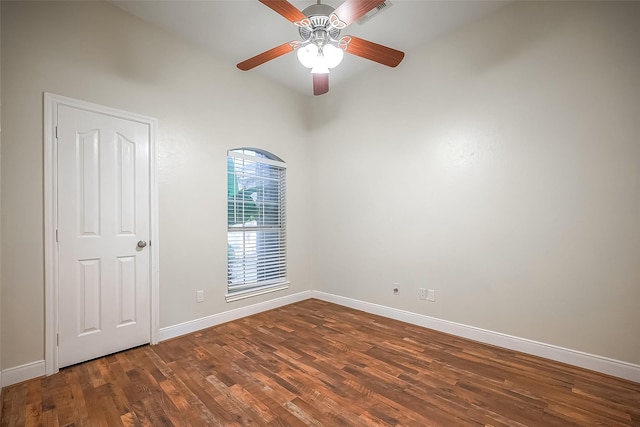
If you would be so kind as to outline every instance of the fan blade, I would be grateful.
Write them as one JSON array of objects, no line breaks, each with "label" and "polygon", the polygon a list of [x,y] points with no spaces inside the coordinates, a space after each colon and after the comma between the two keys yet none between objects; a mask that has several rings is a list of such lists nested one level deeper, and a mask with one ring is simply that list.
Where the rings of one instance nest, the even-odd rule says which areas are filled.
[{"label": "fan blade", "polygon": [[371,10],[384,2],[384,0],[347,0],[332,12],[341,20],[345,27],[346,26],[357,20]]},{"label": "fan blade", "polygon": [[395,67],[401,62],[404,57],[404,52],[400,51],[375,43],[353,36],[346,36],[340,39],[339,46],[348,53],[367,59],[371,60],[390,67]]},{"label": "fan blade", "polygon": [[318,73],[316,74],[312,74],[313,78],[313,92],[315,96],[324,94],[329,91],[329,73]]},{"label": "fan blade", "polygon": [[290,3],[286,0],[258,0],[262,3],[291,22],[294,23],[303,20],[307,18],[303,13]]},{"label": "fan blade", "polygon": [[237,64],[237,66],[240,70],[247,71],[255,67],[263,64],[273,59],[277,58],[290,52],[294,50],[295,42],[288,42],[273,48],[257,55],[242,62]]}]

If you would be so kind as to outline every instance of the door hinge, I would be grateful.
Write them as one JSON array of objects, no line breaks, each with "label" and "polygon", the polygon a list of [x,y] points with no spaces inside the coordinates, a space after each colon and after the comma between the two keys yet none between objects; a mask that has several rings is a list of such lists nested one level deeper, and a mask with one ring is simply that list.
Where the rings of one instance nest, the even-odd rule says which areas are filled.
[{"label": "door hinge", "polygon": [[55,129],[55,137],[58,138],[58,127],[56,124]]},{"label": "door hinge", "polygon": [[55,234],[55,238],[56,242],[59,242],[59,238],[58,229],[56,229]]},{"label": "door hinge", "polygon": [[56,336],[56,345],[59,346],[59,333],[57,333]]}]

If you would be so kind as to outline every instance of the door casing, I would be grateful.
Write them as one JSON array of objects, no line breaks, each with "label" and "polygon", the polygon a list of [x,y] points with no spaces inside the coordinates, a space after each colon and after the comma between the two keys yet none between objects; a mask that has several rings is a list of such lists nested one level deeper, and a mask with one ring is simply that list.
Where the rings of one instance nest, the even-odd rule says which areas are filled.
[{"label": "door casing", "polygon": [[157,120],[153,118],[55,94],[44,92],[44,230],[45,262],[45,375],[52,375],[59,371],[58,362],[57,340],[58,326],[58,247],[56,239],[57,209],[57,155],[56,132],[58,106],[62,105],[143,123],[149,126],[150,144],[150,163],[149,167],[150,179],[150,272],[150,328],[151,344],[157,344],[159,336],[159,251],[158,204],[157,155]]}]

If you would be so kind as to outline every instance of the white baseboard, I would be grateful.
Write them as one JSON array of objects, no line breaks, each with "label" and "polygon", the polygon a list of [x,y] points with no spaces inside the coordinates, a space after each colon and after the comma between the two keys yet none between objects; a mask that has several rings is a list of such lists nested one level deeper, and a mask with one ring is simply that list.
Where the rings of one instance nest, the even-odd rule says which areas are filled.
[{"label": "white baseboard", "polygon": [[166,327],[160,329],[159,340],[162,341],[173,338],[207,328],[255,314],[311,298],[311,290],[298,293],[255,304],[204,317],[178,324]]},{"label": "white baseboard", "polygon": [[15,384],[45,375],[45,364],[44,360],[41,360],[3,370],[0,376],[1,380],[1,386],[3,387]]},{"label": "white baseboard", "polygon": [[[304,291],[299,293],[235,309],[160,329],[159,337],[161,341],[173,338],[234,320],[311,298],[314,298],[431,329],[480,342],[546,358],[640,383],[640,366],[625,362],[504,334],[381,305],[318,291]],[[0,387],[7,386],[45,375],[45,362],[42,360],[3,370],[0,374]]]},{"label": "white baseboard", "polygon": [[312,297],[374,314],[465,338],[561,362],[640,383],[640,365],[633,364],[604,357],[512,336],[475,327],[439,319],[432,317],[376,304],[318,291],[311,291]]}]

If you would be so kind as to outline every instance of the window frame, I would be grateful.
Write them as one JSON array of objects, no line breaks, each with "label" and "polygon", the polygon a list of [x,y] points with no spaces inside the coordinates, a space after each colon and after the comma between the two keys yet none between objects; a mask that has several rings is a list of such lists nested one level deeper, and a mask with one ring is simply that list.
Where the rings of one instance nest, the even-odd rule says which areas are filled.
[{"label": "window frame", "polygon": [[[287,273],[286,205],[286,163],[278,157],[264,150],[251,147],[228,149],[227,156],[227,290],[224,298],[229,302],[290,288]],[[254,207],[264,214],[246,222],[245,206],[253,203],[246,199],[239,201],[238,193],[246,189],[240,184],[238,180],[250,181],[254,179],[260,182],[274,178],[258,173],[251,175],[244,166],[251,162],[255,163],[254,167],[258,170],[259,165],[266,165],[268,174],[275,174],[277,181],[275,189],[268,189],[261,183],[262,204],[257,202],[258,195],[249,194],[256,197]],[[267,206],[266,197],[272,197],[276,196],[276,214],[266,212]],[[273,274],[278,277],[259,280],[261,263],[263,270],[275,269],[276,273],[266,273],[269,275]],[[246,242],[251,240],[255,241],[254,245],[267,245],[262,254],[256,246],[251,252],[251,245]],[[243,281],[232,283],[233,277],[236,273]],[[238,209],[242,211],[241,218],[242,222],[237,222]],[[240,239],[242,244],[238,245],[238,233],[242,233]],[[240,250],[240,264],[235,260]],[[242,166],[238,171],[236,162],[240,162]],[[246,277],[253,277],[257,279],[248,281]],[[276,224],[268,223],[275,220]],[[229,165],[232,161],[233,168]]]}]

